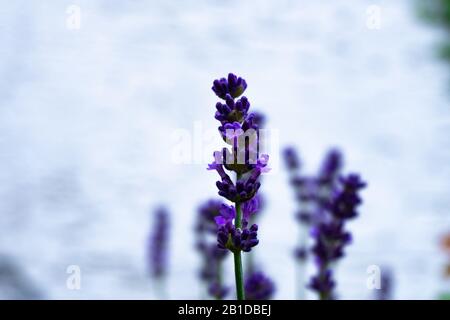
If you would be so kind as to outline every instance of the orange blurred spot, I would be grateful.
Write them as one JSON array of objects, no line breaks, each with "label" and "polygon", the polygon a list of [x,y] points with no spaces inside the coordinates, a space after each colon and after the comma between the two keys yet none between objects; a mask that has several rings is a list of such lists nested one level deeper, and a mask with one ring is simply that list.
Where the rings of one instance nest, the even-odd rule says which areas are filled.
[{"label": "orange blurred spot", "polygon": [[444,250],[445,251],[450,254],[450,233],[449,233],[445,235],[444,235],[442,239],[442,241],[441,243]]}]

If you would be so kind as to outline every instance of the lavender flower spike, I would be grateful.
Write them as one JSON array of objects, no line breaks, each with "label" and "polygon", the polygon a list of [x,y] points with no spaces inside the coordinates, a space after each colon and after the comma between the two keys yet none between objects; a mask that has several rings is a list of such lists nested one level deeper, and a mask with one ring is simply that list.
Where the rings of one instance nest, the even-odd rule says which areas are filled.
[{"label": "lavender flower spike", "polygon": [[323,217],[322,221],[315,226],[312,232],[315,243],[312,249],[318,269],[318,273],[312,277],[309,287],[319,294],[320,299],[324,300],[335,299],[334,291],[335,283],[333,279],[332,268],[335,262],[344,256],[344,247],[348,245],[352,239],[350,233],[345,230],[345,225],[348,220],[357,216],[357,207],[361,204],[362,200],[359,196],[359,191],[367,185],[361,180],[358,174],[352,174],[340,178],[328,208],[327,215]]},{"label": "lavender flower spike", "polygon": [[202,281],[207,287],[208,294],[218,299],[224,299],[230,289],[222,284],[222,267],[223,261],[229,252],[219,248],[216,243],[217,231],[217,225],[215,220],[218,216],[223,206],[226,206],[219,200],[209,200],[200,206],[198,210],[197,222],[195,229],[197,238],[196,247],[202,258],[202,266],[199,274]]},{"label": "lavender flower spike", "polygon": [[[167,268],[169,236],[169,213],[165,207],[161,206],[155,210],[153,230],[149,239],[149,260],[151,275],[158,285],[163,286],[164,278],[166,277],[168,268]],[[164,288],[160,288],[162,296],[163,294]]]},{"label": "lavender flower spike", "polygon": [[[255,120],[255,114],[249,113],[250,101],[244,96],[237,100],[247,88],[246,80],[230,73],[227,78],[223,78],[214,81],[212,89],[219,98],[225,100],[225,104],[218,102],[216,108],[215,118],[220,121],[219,132],[221,136],[231,147],[230,149],[225,148],[221,151],[214,152],[214,162],[208,166],[208,170],[216,170],[220,177],[216,184],[219,195],[234,203],[233,207],[222,208],[221,216],[215,219],[218,225],[217,240],[219,248],[230,250],[234,255],[237,299],[241,300],[245,299],[241,256],[241,252],[248,252],[258,244],[257,234],[258,226],[254,224],[248,227],[248,216],[243,216],[241,206],[250,201],[254,198],[261,184],[259,178],[261,174],[268,171],[267,165],[268,155],[259,155],[258,125]],[[232,180],[230,176],[225,170],[236,173],[236,181]],[[252,206],[247,203],[246,211],[251,210]],[[253,141],[248,143],[244,141]]]}]

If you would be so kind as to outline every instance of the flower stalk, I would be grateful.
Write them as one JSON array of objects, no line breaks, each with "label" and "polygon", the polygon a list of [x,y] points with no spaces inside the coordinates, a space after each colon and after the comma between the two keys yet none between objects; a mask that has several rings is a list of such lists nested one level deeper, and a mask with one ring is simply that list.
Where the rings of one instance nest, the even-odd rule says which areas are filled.
[{"label": "flower stalk", "polygon": [[[257,233],[259,227],[255,224],[249,226],[250,216],[256,212],[257,206],[257,201],[255,197],[260,186],[259,178],[261,174],[268,171],[267,165],[268,155],[259,155],[259,137],[257,120],[255,114],[249,112],[250,103],[245,96],[240,97],[247,88],[247,84],[245,80],[230,73],[227,78],[223,78],[214,81],[212,89],[218,97],[226,103],[217,102],[215,117],[221,124],[218,129],[222,139],[230,146],[214,153],[214,161],[208,165],[208,170],[216,170],[220,177],[216,184],[219,195],[232,202],[235,206],[223,204],[219,214],[215,219],[218,227],[217,236],[217,244],[220,249],[226,249],[232,252],[234,256],[234,262],[236,289],[236,296],[239,301],[245,299],[244,282],[241,252],[250,252],[252,248],[258,244]],[[235,172],[236,180],[232,180],[230,176],[225,170]]]},{"label": "flower stalk", "polygon": [[[236,288],[237,300],[245,300],[245,296],[243,276],[243,272],[241,252],[234,252],[234,262],[235,276]],[[242,215],[241,206],[240,202],[236,202],[236,212],[235,225],[236,229],[241,229],[242,225]],[[237,182],[240,178],[240,175],[241,174],[237,173]]]}]

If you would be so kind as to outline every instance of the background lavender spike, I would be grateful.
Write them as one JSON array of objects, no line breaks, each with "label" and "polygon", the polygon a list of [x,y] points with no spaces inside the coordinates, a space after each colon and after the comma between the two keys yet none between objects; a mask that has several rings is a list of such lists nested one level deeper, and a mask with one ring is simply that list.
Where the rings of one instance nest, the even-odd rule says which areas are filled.
[{"label": "background lavender spike", "polygon": [[326,212],[330,207],[332,198],[342,166],[343,160],[341,152],[337,149],[332,149],[328,151],[326,155],[319,171],[316,176],[311,176],[300,174],[301,162],[297,153],[293,147],[289,147],[284,150],[284,157],[285,165],[289,173],[289,179],[294,191],[299,208],[296,214],[296,218],[300,224],[299,241],[298,245],[294,251],[295,256],[299,263],[297,272],[298,298],[305,299],[305,290],[304,285],[306,281],[305,277],[307,260],[310,251],[308,235],[311,229],[326,220]]},{"label": "background lavender spike", "polygon": [[317,274],[312,277],[309,286],[313,290],[317,292],[321,300],[335,299],[335,295],[334,291],[335,283],[333,279],[333,266],[344,254],[344,247],[348,245],[351,241],[351,234],[345,230],[345,225],[348,220],[354,218],[358,215],[357,208],[362,202],[358,192],[367,185],[361,180],[358,174],[349,174],[348,176],[339,178],[338,183],[333,191],[333,195],[328,206],[328,210],[324,212],[321,221],[313,226],[312,235],[315,241],[312,250],[317,268]]},{"label": "background lavender spike", "polygon": [[228,251],[218,248],[216,239],[217,235],[217,227],[215,219],[220,213],[220,209],[223,203],[219,200],[209,200],[200,206],[198,210],[197,220],[195,228],[196,239],[196,250],[200,253],[202,260],[202,264],[199,273],[200,280],[205,284],[206,290],[209,295],[217,299],[221,299],[225,298],[229,291],[229,288],[223,285],[222,268],[223,261],[228,254]]},{"label": "background lavender spike", "polygon": [[168,268],[169,234],[170,229],[169,214],[168,210],[163,206],[159,206],[154,212],[153,228],[149,238],[149,264],[152,278],[155,280],[155,288],[160,290],[159,295],[164,296],[165,294],[165,285],[164,281],[167,275]]},{"label": "background lavender spike", "polygon": [[313,213],[312,200],[313,202],[314,189],[311,189],[312,186],[306,178],[301,176],[299,171],[301,166],[300,159],[296,151],[293,147],[288,147],[283,152],[283,156],[286,167],[288,171],[289,181],[294,191],[294,194],[298,204],[298,210],[296,214],[296,218],[300,225],[298,238],[298,242],[294,250],[294,255],[297,261],[296,268],[296,287],[297,285],[296,294],[298,299],[306,299],[306,293],[305,285],[306,281],[306,263],[308,255],[308,233]]}]

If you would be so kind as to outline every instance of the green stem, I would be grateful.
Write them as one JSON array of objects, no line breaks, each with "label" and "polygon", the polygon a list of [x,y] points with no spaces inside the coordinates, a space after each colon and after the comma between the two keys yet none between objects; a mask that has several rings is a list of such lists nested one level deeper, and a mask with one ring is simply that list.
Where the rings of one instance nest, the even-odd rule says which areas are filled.
[{"label": "green stem", "polygon": [[[234,253],[234,264],[235,272],[236,290],[237,300],[245,300],[245,296],[243,278],[243,273],[241,253],[240,251]],[[242,217],[241,204],[237,201],[235,205],[236,208],[235,227],[240,229],[242,226]],[[240,179],[241,175],[237,172],[237,181]]]},{"label": "green stem", "polygon": [[234,261],[235,271],[236,291],[237,299],[240,300],[245,300],[245,295],[243,283],[243,274],[242,265],[241,254],[239,251],[238,253],[234,253]]}]

